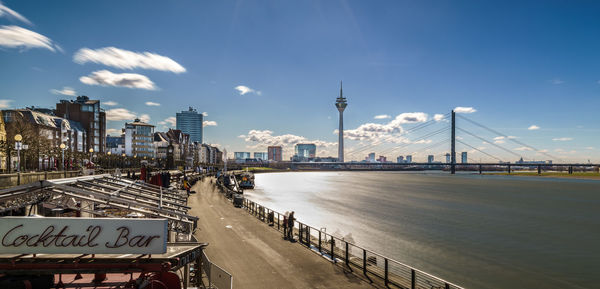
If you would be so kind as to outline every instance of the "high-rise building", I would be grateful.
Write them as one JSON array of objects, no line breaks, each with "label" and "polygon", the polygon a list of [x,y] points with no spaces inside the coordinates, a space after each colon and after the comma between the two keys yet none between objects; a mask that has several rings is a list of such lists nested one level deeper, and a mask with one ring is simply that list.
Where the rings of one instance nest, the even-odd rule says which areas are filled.
[{"label": "high-rise building", "polygon": [[140,121],[140,119],[135,119],[134,122],[125,124],[125,154],[128,156],[134,156],[138,158],[144,158],[142,157],[150,158],[154,157],[154,126]]},{"label": "high-rise building", "polygon": [[78,96],[75,101],[71,100],[61,100],[56,105],[55,115],[60,117],[80,123],[86,132],[85,147],[85,151],[89,151],[90,147],[95,152],[105,152],[106,120],[106,116],[104,110],[100,108],[100,100],[91,100],[86,96]]},{"label": "high-rise building", "polygon": [[381,163],[385,163],[387,162],[387,158],[384,156],[378,156],[380,157],[376,160]]},{"label": "high-rise building", "polygon": [[407,155],[405,159],[406,159],[406,163],[412,163],[412,155]]},{"label": "high-rise building", "polygon": [[316,145],[314,144],[296,144],[295,146],[295,150],[294,161],[307,161],[316,157]]},{"label": "high-rise building", "polygon": [[196,109],[189,107],[188,111],[183,111],[179,113],[176,113],[176,129],[181,131],[186,134],[190,134],[190,141],[193,142],[203,143],[203,113],[198,113]]},{"label": "high-rise building", "polygon": [[339,137],[338,148],[338,161],[340,162],[344,162],[343,131],[343,112],[347,106],[347,102],[345,97],[343,97],[342,84],[342,82],[340,82],[340,94],[338,98],[336,100],[335,106],[336,106],[339,112],[339,126],[338,133]]},{"label": "high-rise building", "polygon": [[251,156],[250,152],[234,152],[234,158],[237,160],[244,160],[251,157]]},{"label": "high-rise building", "polygon": [[428,155],[428,159],[427,157],[428,163],[433,163],[434,161],[434,155]]},{"label": "high-rise building", "polygon": [[468,161],[467,152],[462,152],[461,155],[461,163],[468,163]]},{"label": "high-rise building", "polygon": [[451,163],[451,155],[448,153],[445,154],[446,159],[446,163]]},{"label": "high-rise building", "polygon": [[397,163],[404,163],[404,157],[402,156],[398,156],[397,159]]},{"label": "high-rise building", "polygon": [[369,153],[366,160],[369,162],[375,162],[375,153],[373,152],[374,153]]},{"label": "high-rise building", "polygon": [[282,161],[282,147],[280,146],[269,146],[268,149],[268,160],[271,161]]},{"label": "high-rise building", "polygon": [[254,152],[254,158],[258,160],[262,160],[264,161],[268,160],[268,153],[266,152]]}]

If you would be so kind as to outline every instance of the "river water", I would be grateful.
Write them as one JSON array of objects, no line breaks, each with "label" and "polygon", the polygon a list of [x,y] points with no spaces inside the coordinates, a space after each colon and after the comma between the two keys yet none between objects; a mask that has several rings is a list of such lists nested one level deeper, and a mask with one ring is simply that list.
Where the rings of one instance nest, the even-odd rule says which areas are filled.
[{"label": "river water", "polygon": [[327,232],[353,239],[356,244],[470,289],[483,288],[497,289],[514,288],[600,288],[600,181],[548,178],[499,176],[463,174],[453,176],[446,173],[366,172],[290,172],[280,173],[255,174],[256,188],[245,192],[246,197],[279,212],[294,210],[298,220],[317,228],[326,228]]}]

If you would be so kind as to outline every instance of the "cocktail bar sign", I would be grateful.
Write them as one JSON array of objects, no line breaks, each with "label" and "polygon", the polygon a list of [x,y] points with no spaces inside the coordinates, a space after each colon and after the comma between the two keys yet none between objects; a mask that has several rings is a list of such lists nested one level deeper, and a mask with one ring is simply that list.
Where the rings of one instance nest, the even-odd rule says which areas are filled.
[{"label": "cocktail bar sign", "polygon": [[38,254],[42,253],[49,254],[158,254],[166,252],[167,234],[167,219],[94,218],[59,218],[47,217],[43,218],[21,217],[1,217],[0,222],[0,254]]}]

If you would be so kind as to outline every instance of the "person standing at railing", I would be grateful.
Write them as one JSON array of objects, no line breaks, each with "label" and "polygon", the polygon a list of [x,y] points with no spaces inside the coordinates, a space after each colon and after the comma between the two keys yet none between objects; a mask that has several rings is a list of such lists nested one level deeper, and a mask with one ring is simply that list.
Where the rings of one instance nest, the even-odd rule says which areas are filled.
[{"label": "person standing at railing", "polygon": [[293,211],[289,214],[288,219],[288,240],[290,241],[294,241],[293,237],[294,219],[295,221],[294,215],[294,211]]}]

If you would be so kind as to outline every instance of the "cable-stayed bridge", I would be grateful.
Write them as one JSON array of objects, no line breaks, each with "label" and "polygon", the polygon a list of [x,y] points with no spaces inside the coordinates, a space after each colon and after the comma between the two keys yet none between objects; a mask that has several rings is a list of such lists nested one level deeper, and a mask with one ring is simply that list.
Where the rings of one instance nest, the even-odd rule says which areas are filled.
[{"label": "cable-stayed bridge", "polygon": [[[377,152],[378,156],[392,155],[405,157],[402,161],[377,161],[373,158],[358,162],[298,162],[290,164],[291,168],[298,169],[386,170],[400,170],[443,169],[454,173],[458,170],[478,171],[503,170],[510,172],[516,168],[523,169],[537,169],[538,174],[545,170],[566,171],[570,173],[583,168],[592,167],[597,170],[600,164],[570,162],[551,154],[547,151],[528,144],[516,137],[508,135],[453,111],[444,115],[438,115],[433,119],[418,124],[403,131],[395,136],[390,136],[381,143],[371,142],[361,144],[345,152],[346,159],[361,159],[367,154]],[[428,161],[413,161],[414,158],[424,159],[427,155]],[[474,159],[473,155],[479,156],[479,160]],[[461,152],[459,161],[457,153]]]}]

